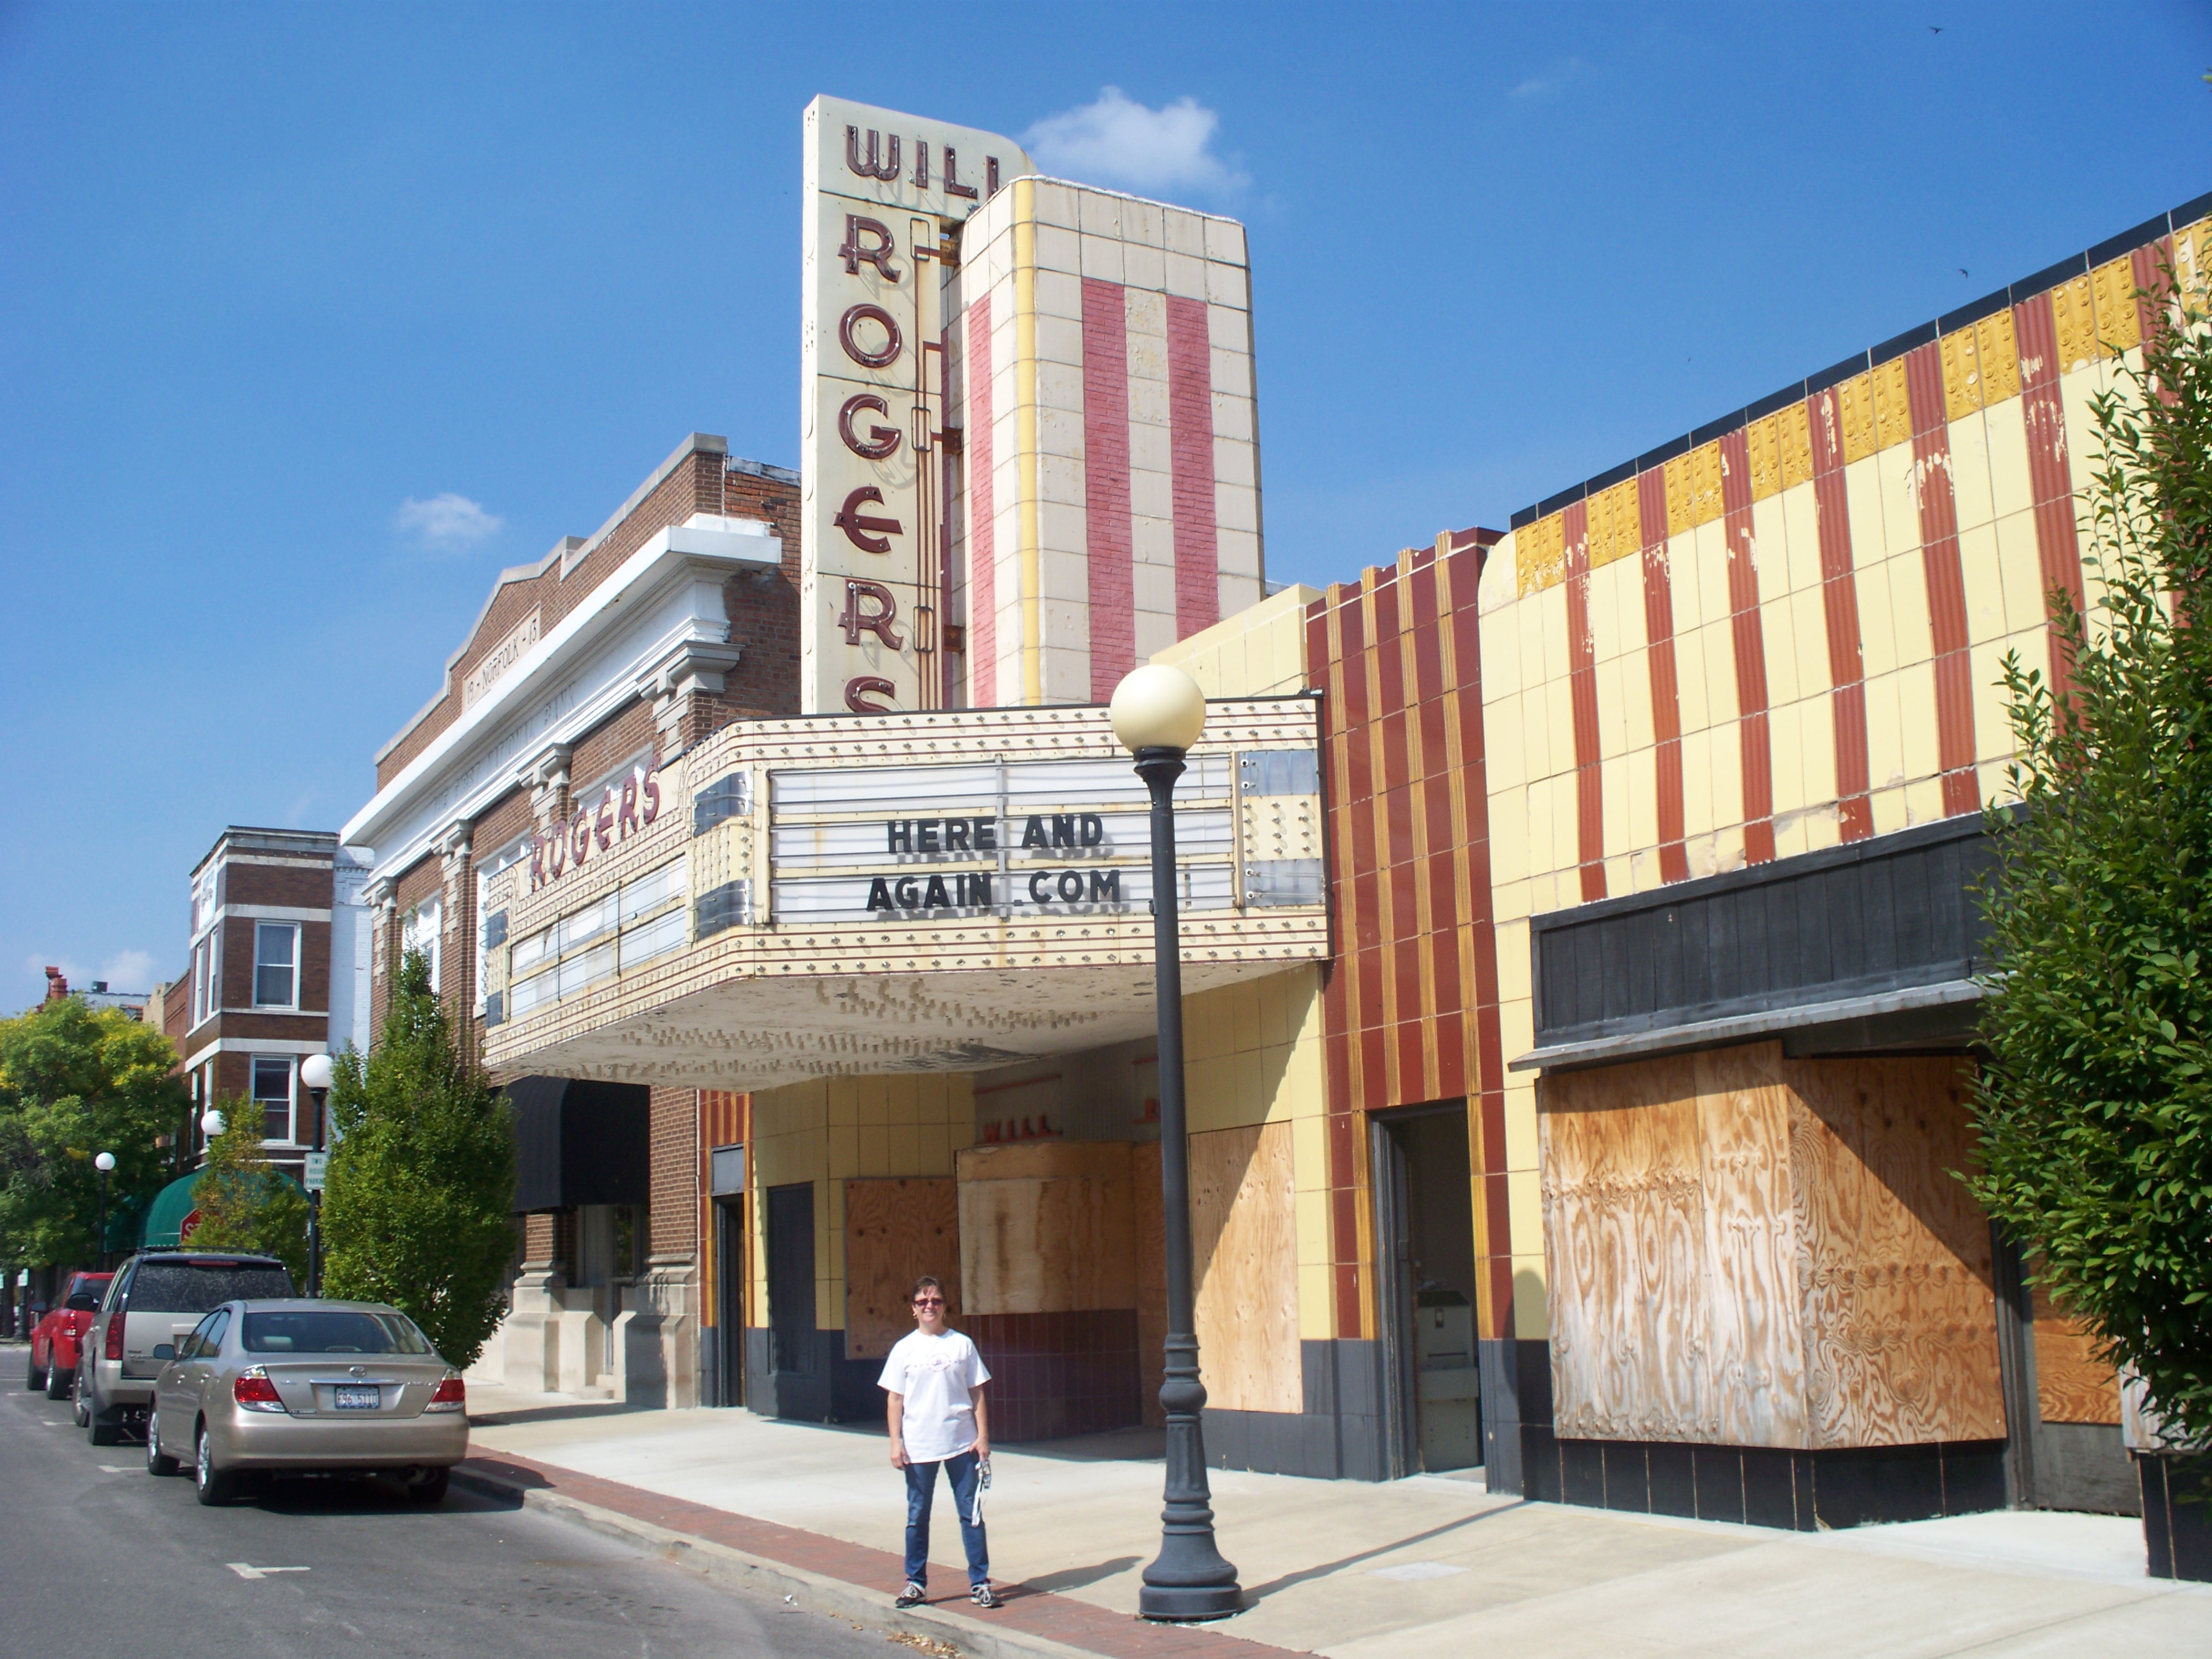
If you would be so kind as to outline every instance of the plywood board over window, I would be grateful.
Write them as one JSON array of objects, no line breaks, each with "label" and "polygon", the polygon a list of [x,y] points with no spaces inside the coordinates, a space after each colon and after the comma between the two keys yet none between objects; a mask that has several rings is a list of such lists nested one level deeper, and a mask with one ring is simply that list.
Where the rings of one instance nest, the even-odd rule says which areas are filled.
[{"label": "plywood board over window", "polygon": [[1963,1064],[1946,1058],[1788,1060],[1769,1042],[1543,1079],[1539,1089],[1547,1257],[1552,1275],[1553,1385],[1559,1432],[1568,1437],[1822,1449],[2003,1437],[1988,1224],[1949,1170],[1965,1167],[1971,1152]]},{"label": "plywood board over window", "polygon": [[2113,1368],[2097,1357],[2097,1344],[2086,1326],[2058,1307],[2042,1286],[2033,1287],[2033,1346],[2039,1413],[2044,1422],[2118,1425],[2122,1419],[2118,1378]]},{"label": "plywood board over window", "polygon": [[948,1321],[959,1313],[961,1277],[957,1194],[950,1178],[850,1179],[845,1184],[846,1352],[848,1358],[884,1358],[896,1341],[915,1328],[908,1297],[914,1279],[925,1273],[939,1277],[945,1286]]},{"label": "plywood board over window", "polygon": [[1197,1337],[1209,1405],[1221,1409],[1297,1413],[1304,1407],[1297,1304],[1297,1273],[1291,1125],[1283,1122],[1197,1133],[1188,1137]]},{"label": "plywood board over window", "polygon": [[964,1304],[971,1314],[1034,1314],[1133,1308],[1137,1303],[1132,1268],[1134,1244],[1130,1145],[1121,1142],[1037,1142],[969,1148],[957,1154]]}]

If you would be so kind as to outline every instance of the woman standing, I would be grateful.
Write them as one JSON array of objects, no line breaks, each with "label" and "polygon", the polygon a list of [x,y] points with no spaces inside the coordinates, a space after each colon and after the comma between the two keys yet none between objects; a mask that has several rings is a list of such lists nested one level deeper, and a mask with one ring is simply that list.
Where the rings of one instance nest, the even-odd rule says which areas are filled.
[{"label": "woman standing", "polygon": [[980,1486],[988,1480],[989,1439],[984,1387],[990,1376],[970,1339],[946,1326],[945,1293],[939,1279],[926,1275],[916,1281],[910,1301],[918,1328],[892,1346],[878,1382],[886,1391],[890,1462],[905,1473],[908,1497],[905,1568],[907,1583],[894,1605],[906,1608],[926,1601],[929,1522],[938,1472],[942,1467],[956,1498],[974,1606],[990,1609],[1001,1604],[990,1586],[985,1531],[981,1521]]}]

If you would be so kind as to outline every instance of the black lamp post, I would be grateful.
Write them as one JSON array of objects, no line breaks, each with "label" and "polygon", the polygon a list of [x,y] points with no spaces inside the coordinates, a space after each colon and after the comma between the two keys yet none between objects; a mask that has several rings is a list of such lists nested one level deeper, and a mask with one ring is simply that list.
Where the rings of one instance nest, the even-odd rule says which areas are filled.
[{"label": "black lamp post", "polygon": [[1125,677],[1113,695],[1111,717],[1116,736],[1132,752],[1151,795],[1152,866],[1167,1318],[1161,1403],[1166,1417],[1164,1507],[1160,1553],[1142,1574],[1139,1611],[1147,1620],[1185,1621],[1220,1618],[1241,1610],[1241,1593],[1234,1567],[1220,1556],[1215,1540],[1200,1414],[1206,1396],[1200,1378],[1194,1327],[1175,838],[1172,793],[1187,751],[1202,732],[1206,712],[1201,689],[1180,670],[1149,664]]},{"label": "black lamp post", "polygon": [[109,1266],[106,1231],[107,1194],[110,1176],[116,1165],[117,1160],[112,1152],[102,1152],[94,1157],[94,1163],[100,1177],[98,1246],[99,1267],[103,1272]]},{"label": "black lamp post", "polygon": [[[327,1054],[311,1055],[301,1063],[301,1079],[309,1093],[313,1108],[313,1152],[319,1157],[325,1151],[325,1103],[332,1076],[332,1066]],[[319,1297],[321,1266],[321,1247],[319,1228],[321,1184],[319,1178],[309,1194],[311,1209],[310,1216],[307,1295]]]}]

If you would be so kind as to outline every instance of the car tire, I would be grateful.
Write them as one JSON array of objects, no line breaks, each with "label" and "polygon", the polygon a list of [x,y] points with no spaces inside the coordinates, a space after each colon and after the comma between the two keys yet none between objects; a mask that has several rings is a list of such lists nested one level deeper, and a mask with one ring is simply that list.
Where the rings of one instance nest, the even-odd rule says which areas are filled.
[{"label": "car tire", "polygon": [[195,1487],[198,1501],[204,1506],[219,1507],[230,1504],[237,1492],[237,1475],[215,1468],[208,1432],[204,1424],[198,1429],[194,1470]]},{"label": "car tire", "polygon": [[88,1428],[90,1421],[89,1412],[85,1397],[88,1388],[84,1371],[82,1366],[74,1378],[70,1398],[73,1421],[79,1429]]},{"label": "car tire", "polygon": [[112,1446],[120,1443],[122,1431],[116,1422],[105,1420],[94,1385],[82,1382],[83,1371],[80,1367],[77,1382],[73,1390],[78,1416],[87,1430],[89,1443],[95,1447]]},{"label": "car tire", "polygon": [[158,1478],[175,1475],[179,1467],[178,1461],[160,1450],[158,1423],[155,1414],[149,1409],[146,1437],[146,1469],[149,1475]]},{"label": "car tire", "polygon": [[428,1507],[441,1504],[447,1494],[451,1476],[450,1467],[441,1467],[419,1472],[417,1478],[409,1480],[404,1488],[409,1503]]},{"label": "car tire", "polygon": [[61,1401],[70,1397],[74,1378],[74,1372],[64,1373],[58,1366],[49,1365],[46,1370],[45,1393],[47,1398],[55,1401]]},{"label": "car tire", "polygon": [[35,1358],[35,1348],[32,1347],[27,1365],[26,1388],[31,1391],[40,1391],[46,1387],[46,1378],[40,1368],[37,1365]]}]

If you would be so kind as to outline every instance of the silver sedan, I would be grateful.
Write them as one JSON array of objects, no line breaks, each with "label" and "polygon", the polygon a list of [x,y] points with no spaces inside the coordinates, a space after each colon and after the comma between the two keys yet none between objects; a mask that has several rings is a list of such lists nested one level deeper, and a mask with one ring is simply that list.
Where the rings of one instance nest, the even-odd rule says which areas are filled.
[{"label": "silver sedan", "polygon": [[467,1454],[467,1428],[464,1382],[404,1314],[380,1304],[316,1300],[233,1301],[208,1313],[168,1356],[156,1379],[145,1445],[149,1474],[167,1475],[189,1462],[201,1503],[222,1505],[235,1497],[240,1475],[248,1472],[385,1472],[404,1479],[411,1500],[432,1504],[443,1499],[452,1467]]}]

